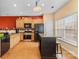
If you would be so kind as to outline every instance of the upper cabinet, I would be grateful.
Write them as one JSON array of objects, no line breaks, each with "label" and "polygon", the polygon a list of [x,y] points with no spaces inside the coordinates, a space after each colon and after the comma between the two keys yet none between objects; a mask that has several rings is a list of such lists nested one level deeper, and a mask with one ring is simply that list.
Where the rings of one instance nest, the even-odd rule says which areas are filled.
[{"label": "upper cabinet", "polygon": [[20,16],[16,21],[16,28],[22,28],[23,30],[24,26],[25,23],[29,23],[33,26],[31,27],[34,28],[34,24],[41,23],[43,23],[43,19],[42,18],[38,18],[34,19],[30,17],[24,17],[20,18]]},{"label": "upper cabinet", "polygon": [[29,23],[33,26],[31,27],[34,28],[33,23],[34,25],[33,20],[33,19],[29,17],[30,18],[25,17],[24,20],[24,25],[25,23]]},{"label": "upper cabinet", "polygon": [[16,28],[24,28],[24,20],[20,18],[19,17],[16,21]]}]

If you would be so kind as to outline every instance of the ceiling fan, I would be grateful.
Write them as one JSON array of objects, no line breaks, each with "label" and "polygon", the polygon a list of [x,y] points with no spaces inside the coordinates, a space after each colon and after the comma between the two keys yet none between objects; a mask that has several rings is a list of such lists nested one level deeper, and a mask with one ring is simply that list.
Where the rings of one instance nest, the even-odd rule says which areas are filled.
[{"label": "ceiling fan", "polygon": [[[36,6],[38,6],[38,2],[41,0],[37,0],[35,3]],[[54,8],[54,6],[51,6],[51,8]]]},{"label": "ceiling fan", "polygon": [[[37,5],[39,4],[37,3],[41,0],[37,0],[35,3],[34,11],[40,12],[41,10],[42,12],[42,7]],[[54,6],[51,6],[51,8],[54,8]]]},{"label": "ceiling fan", "polygon": [[38,6],[38,1],[37,2],[36,0],[35,5]]},{"label": "ceiling fan", "polygon": [[35,6],[33,10],[36,12],[41,12],[42,11],[42,7],[37,5],[39,4],[37,3],[41,0],[37,0],[35,3]]},{"label": "ceiling fan", "polygon": [[41,0],[37,0],[35,3],[35,6],[38,6],[38,2]]}]

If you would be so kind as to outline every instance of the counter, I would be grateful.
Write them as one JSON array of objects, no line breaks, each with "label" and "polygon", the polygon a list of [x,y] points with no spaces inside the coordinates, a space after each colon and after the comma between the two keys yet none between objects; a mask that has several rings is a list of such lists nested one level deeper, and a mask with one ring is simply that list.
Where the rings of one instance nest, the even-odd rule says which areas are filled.
[{"label": "counter", "polygon": [[1,36],[3,37],[0,38],[1,42],[1,49],[0,52],[1,50],[0,56],[4,55],[9,49],[10,47],[10,37],[8,33],[1,33],[2,35]]},{"label": "counter", "polygon": [[10,48],[12,48],[20,42],[21,38],[20,37],[20,33],[12,33],[14,34],[10,33],[12,34],[7,33],[3,33],[2,32],[3,36],[0,40],[0,57],[4,55]]},{"label": "counter", "polygon": [[20,37],[20,33],[13,33],[15,34],[10,34],[10,48],[12,48],[20,42],[21,38]]}]

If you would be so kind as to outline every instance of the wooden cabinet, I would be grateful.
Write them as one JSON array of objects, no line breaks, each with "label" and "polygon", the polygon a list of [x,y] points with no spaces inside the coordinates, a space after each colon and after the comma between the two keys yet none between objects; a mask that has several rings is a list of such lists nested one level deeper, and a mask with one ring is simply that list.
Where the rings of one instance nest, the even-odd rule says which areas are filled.
[{"label": "wooden cabinet", "polygon": [[20,39],[23,40],[23,37],[24,33],[22,31],[20,34]]},{"label": "wooden cabinet", "polygon": [[[31,36],[31,40],[34,40],[34,30],[33,30],[35,25],[35,24],[39,23],[43,23],[43,20],[41,19],[33,19],[29,17],[25,17],[21,18],[18,18],[16,21],[16,28],[20,30],[21,29],[25,29],[23,30],[24,32],[21,32],[20,31],[20,36],[21,40],[24,40],[24,37],[26,38],[28,34],[32,35]],[[32,28],[28,30],[28,29],[23,26],[26,24],[31,24],[31,26]],[[29,33],[26,32],[24,31],[30,31],[31,30],[33,32]],[[26,40],[28,39],[25,39],[25,41]]]},{"label": "wooden cabinet", "polygon": [[21,39],[20,38],[20,33],[16,33],[18,34],[11,34],[10,37],[10,48],[12,48],[17,44],[19,43]]},{"label": "wooden cabinet", "polygon": [[16,21],[16,28],[24,28],[24,24],[27,23],[31,23],[32,24],[32,28],[34,28],[34,24],[41,23],[43,23],[43,19],[34,19],[26,17],[22,18],[18,18]]},{"label": "wooden cabinet", "polygon": [[24,20],[23,19],[20,19],[16,20],[16,28],[24,28]]},{"label": "wooden cabinet", "polygon": [[30,23],[32,26],[33,29],[34,27],[33,23],[34,25],[34,23],[32,18],[24,18],[24,25],[26,23]]}]

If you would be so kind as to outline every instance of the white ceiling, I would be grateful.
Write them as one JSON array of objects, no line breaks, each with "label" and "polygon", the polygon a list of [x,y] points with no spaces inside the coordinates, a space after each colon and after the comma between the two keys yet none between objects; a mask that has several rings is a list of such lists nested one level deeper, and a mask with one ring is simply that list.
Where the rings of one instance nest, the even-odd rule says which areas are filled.
[{"label": "white ceiling", "polygon": [[[45,13],[49,13],[52,12],[52,13],[59,9],[60,8],[64,5],[70,1],[68,0],[0,0],[0,15],[4,16],[8,15],[6,16],[10,15],[8,16],[20,16],[18,15],[23,16],[36,16],[41,15]],[[34,6],[35,8],[35,2],[38,1],[38,5],[41,6],[42,6],[42,11],[41,12],[37,12],[33,11]],[[52,8],[50,7],[54,6],[54,8]]]}]

